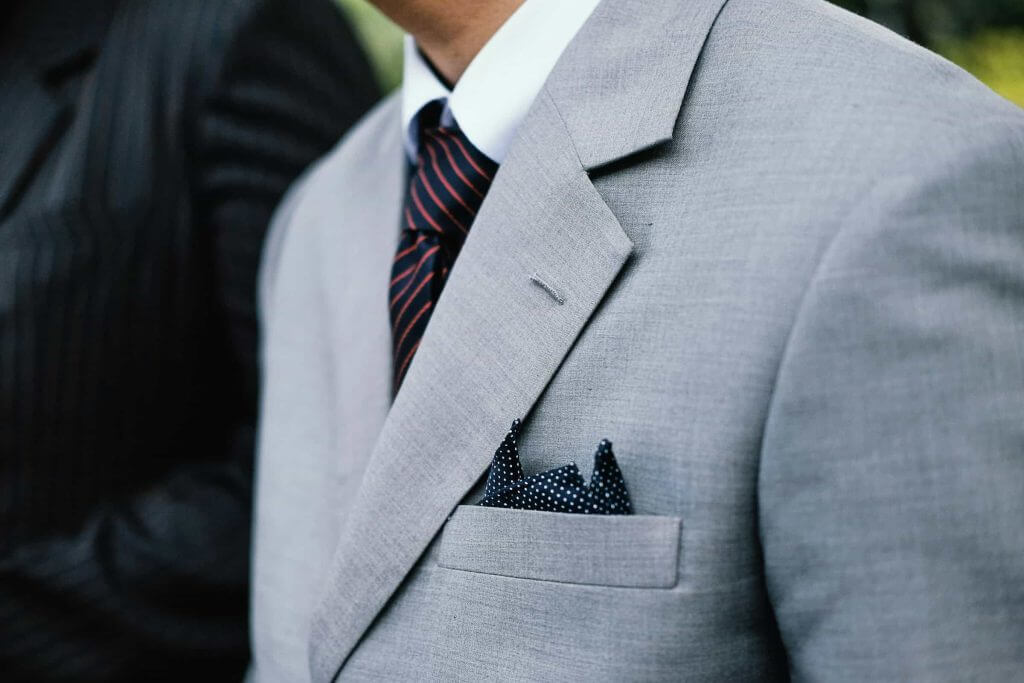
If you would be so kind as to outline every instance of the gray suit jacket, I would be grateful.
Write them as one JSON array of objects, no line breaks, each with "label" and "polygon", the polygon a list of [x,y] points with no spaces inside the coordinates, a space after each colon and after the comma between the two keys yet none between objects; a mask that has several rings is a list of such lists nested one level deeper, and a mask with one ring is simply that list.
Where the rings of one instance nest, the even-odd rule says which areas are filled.
[{"label": "gray suit jacket", "polygon": [[[537,99],[488,194],[394,405],[389,399],[390,345],[386,292],[398,234],[405,170],[396,99],[384,103],[297,187],[280,212],[264,271],[265,387],[259,468],[253,608],[256,680],[771,680],[1007,680],[1024,671],[1024,116],[958,68],[872,24],[816,0],[605,0],[569,47]],[[507,427],[515,416],[526,416],[522,453],[528,475],[575,459],[585,471],[599,438],[613,439],[637,515],[596,517],[475,507],[480,482]],[[531,281],[537,275],[560,294],[561,303]]]}]

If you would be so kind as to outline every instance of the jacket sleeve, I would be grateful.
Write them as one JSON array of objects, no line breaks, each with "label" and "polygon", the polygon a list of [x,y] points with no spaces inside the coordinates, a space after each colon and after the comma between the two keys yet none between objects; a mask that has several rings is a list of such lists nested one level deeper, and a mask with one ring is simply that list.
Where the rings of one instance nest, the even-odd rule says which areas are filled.
[{"label": "jacket sleeve", "polygon": [[205,52],[183,38],[181,47],[198,53],[173,62],[195,70],[202,95],[182,107],[189,140],[189,206],[214,273],[215,328],[209,331],[229,391],[222,399],[225,438],[206,454],[182,454],[183,465],[149,490],[128,501],[110,504],[89,517],[75,536],[41,540],[0,558],[0,676],[9,681],[149,681],[178,679],[199,671],[209,680],[238,680],[248,659],[247,614],[253,436],[257,397],[257,339],[255,281],[264,233],[277,202],[301,170],[330,147],[378,95],[369,66],[335,5],[328,0],[219,2],[215,11],[205,8],[219,43]]},{"label": "jacket sleeve", "polygon": [[1024,635],[1024,126],[1019,115],[990,121],[931,146],[921,157],[932,162],[919,173],[881,178],[874,192],[848,220],[827,250],[803,302],[782,361],[763,441],[759,486],[759,519],[768,589],[794,680],[867,681],[1009,680],[1019,676]]}]

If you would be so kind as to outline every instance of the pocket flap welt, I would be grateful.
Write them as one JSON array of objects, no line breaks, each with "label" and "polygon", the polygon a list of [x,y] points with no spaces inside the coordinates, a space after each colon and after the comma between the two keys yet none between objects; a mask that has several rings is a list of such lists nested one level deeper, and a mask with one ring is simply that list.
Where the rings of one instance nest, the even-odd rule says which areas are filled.
[{"label": "pocket flap welt", "polygon": [[642,588],[672,588],[676,583],[681,520],[677,517],[632,515],[585,515],[460,505],[444,527],[438,563],[446,568],[519,578],[596,585]]}]

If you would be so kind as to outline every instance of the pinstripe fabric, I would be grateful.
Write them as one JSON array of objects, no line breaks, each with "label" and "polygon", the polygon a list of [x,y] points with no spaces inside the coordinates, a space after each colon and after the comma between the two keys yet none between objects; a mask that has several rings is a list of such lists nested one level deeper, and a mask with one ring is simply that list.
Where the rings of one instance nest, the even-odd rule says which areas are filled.
[{"label": "pinstripe fabric", "polygon": [[134,0],[45,0],[19,3],[0,33],[0,679],[37,681],[164,680],[196,674],[239,677],[247,657],[246,611],[252,437],[256,399],[254,280],[264,229],[279,198],[301,169],[332,145],[375,96],[367,65],[330,0]]},{"label": "pinstripe fabric", "polygon": [[394,392],[398,390],[418,347],[448,275],[490,185],[498,165],[474,147],[457,126],[447,127],[439,125],[442,103],[435,101],[425,107],[417,117],[420,130],[416,167],[410,178],[403,214],[403,231],[393,265],[389,293],[389,307],[392,329]]}]

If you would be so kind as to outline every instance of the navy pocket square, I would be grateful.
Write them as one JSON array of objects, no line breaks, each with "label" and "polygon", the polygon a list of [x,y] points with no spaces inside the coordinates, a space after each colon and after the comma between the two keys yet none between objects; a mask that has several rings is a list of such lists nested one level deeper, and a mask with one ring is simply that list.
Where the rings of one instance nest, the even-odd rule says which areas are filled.
[{"label": "navy pocket square", "polygon": [[521,421],[516,419],[496,452],[489,473],[484,497],[479,504],[483,506],[542,511],[584,514],[625,515],[632,514],[632,507],[622,474],[612,451],[612,443],[606,439],[601,441],[595,454],[593,470],[589,487],[573,463],[525,478],[519,457],[518,441],[521,430]]}]

